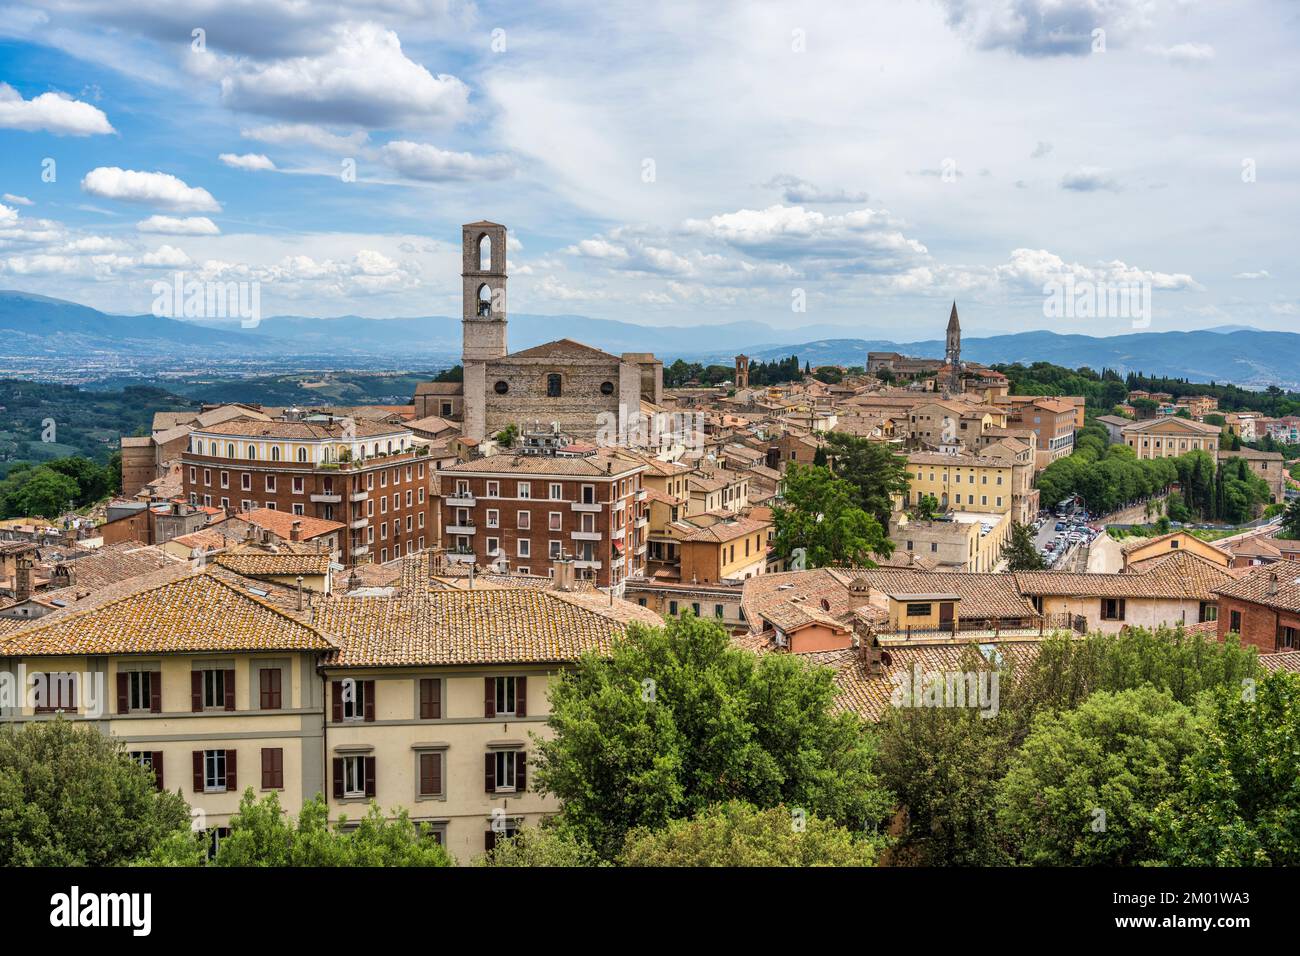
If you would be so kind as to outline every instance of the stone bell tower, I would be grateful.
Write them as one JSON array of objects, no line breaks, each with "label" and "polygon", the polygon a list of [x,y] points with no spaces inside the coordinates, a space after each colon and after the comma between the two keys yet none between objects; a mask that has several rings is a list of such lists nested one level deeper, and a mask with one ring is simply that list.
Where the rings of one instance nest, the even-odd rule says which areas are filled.
[{"label": "stone bell tower", "polygon": [[480,221],[462,226],[463,340],[462,358],[465,365],[500,358],[507,353],[506,338],[507,323],[506,300],[506,227],[492,222]]}]

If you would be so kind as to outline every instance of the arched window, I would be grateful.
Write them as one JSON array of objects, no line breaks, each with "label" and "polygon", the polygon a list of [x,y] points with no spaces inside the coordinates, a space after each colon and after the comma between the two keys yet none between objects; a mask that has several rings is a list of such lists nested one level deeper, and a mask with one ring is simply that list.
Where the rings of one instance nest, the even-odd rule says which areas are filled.
[{"label": "arched window", "polygon": [[194,439],[193,446],[193,450],[196,454],[203,455],[203,444],[202,440],[198,439]]},{"label": "arched window", "polygon": [[232,442],[227,445],[227,452],[226,457],[230,459],[236,458],[236,451],[235,446]]},{"label": "arched window", "polygon": [[299,447],[297,451],[297,458],[298,462],[303,463],[307,462],[307,449],[304,447]]},{"label": "arched window", "polygon": [[256,460],[257,456],[257,451],[255,445],[249,444],[247,450],[247,458],[250,460]]},{"label": "arched window", "polygon": [[562,379],[560,373],[551,373],[547,375],[547,397],[560,397],[562,390]]},{"label": "arched window", "polygon": [[272,446],[271,453],[271,460],[276,462],[280,461],[281,457],[281,452],[279,446]]},{"label": "arched window", "polygon": [[393,445],[391,440],[389,440],[386,446],[386,450],[388,454],[392,454],[393,450]]},{"label": "arched window", "polygon": [[479,267],[480,271],[491,271],[491,265],[492,245],[490,235],[484,234],[479,237],[478,245]]},{"label": "arched window", "polygon": [[492,309],[492,293],[490,288],[486,283],[482,283],[478,289],[477,296],[477,315],[481,317],[486,317],[490,316]]}]

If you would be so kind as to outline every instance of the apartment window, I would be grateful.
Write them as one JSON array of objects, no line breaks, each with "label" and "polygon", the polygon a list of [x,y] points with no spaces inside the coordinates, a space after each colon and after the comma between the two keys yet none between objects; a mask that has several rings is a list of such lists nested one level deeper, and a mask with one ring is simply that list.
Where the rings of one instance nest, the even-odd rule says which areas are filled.
[{"label": "apartment window", "polygon": [[517,528],[520,530],[530,530],[530,525],[531,515],[529,511],[517,511]]},{"label": "apartment window", "polygon": [[530,548],[531,543],[529,538],[522,538],[517,540],[517,556],[521,558],[526,558],[531,557]]},{"label": "apartment window", "polygon": [[226,470],[219,473],[219,483],[221,488],[229,488],[229,474]]},{"label": "apartment window", "polygon": [[206,750],[194,752],[194,789],[196,793],[218,793],[232,791],[237,788],[236,752],[232,750]]},{"label": "apartment window", "polygon": [[562,541],[556,540],[550,540],[548,543],[548,554],[551,560],[562,558]]},{"label": "apartment window", "polygon": [[272,493],[276,491],[276,479],[274,475],[268,475],[265,476],[265,490]]},{"label": "apartment window", "polygon": [[531,499],[531,482],[517,482],[517,497],[520,499]]},{"label": "apartment window", "polygon": [[1119,598],[1103,598],[1101,601],[1101,620],[1123,621],[1125,618],[1125,599]]},{"label": "apartment window", "polygon": [[670,615],[674,616],[678,615],[679,611],[678,606],[678,602],[672,599],[669,603],[669,611]]},{"label": "apartment window", "polygon": [[523,750],[503,749],[490,752],[485,755],[485,791],[491,793],[500,793],[523,792],[526,788],[526,755]]},{"label": "apartment window", "polygon": [[283,748],[261,748],[261,788],[265,790],[284,789]]},{"label": "apartment window", "polygon": [[485,678],[485,717],[507,716],[526,717],[526,677],[503,676]]},{"label": "apartment window", "polygon": [[488,537],[486,540],[486,547],[488,555],[494,555],[499,549],[499,538]]},{"label": "apartment window", "polygon": [[1230,611],[1230,626],[1228,630],[1241,634],[1242,620],[1241,612],[1236,610]]},{"label": "apartment window", "polygon": [[417,500],[418,504],[423,505],[425,501],[425,489],[422,487],[418,489],[418,493]]},{"label": "apartment window", "polygon": [[364,755],[349,755],[333,759],[334,781],[334,795],[336,799],[354,799],[375,796],[375,757]]},{"label": "apartment window", "polygon": [[499,497],[499,481],[488,481],[486,484],[486,488],[485,497],[494,498]]},{"label": "apartment window", "polygon": [[300,516],[305,514],[305,506],[301,503],[295,503],[291,505],[291,510],[292,514]]},{"label": "apartment window", "polygon": [[562,512],[549,512],[548,517],[548,527],[550,531],[562,531]]},{"label": "apartment window", "polygon": [[241,490],[246,491],[251,491],[252,483],[250,473],[241,473]]},{"label": "apartment window", "polygon": [[419,751],[417,755],[418,767],[418,786],[417,797],[434,797],[443,795],[443,751]]},{"label": "apartment window", "polygon": [[152,772],[154,777],[156,789],[160,790],[164,789],[163,778],[163,753],[159,751],[131,751],[128,756],[140,766]]},{"label": "apartment window", "polygon": [[442,719],[442,681],[438,678],[421,678],[418,683],[418,706],[419,720]]},{"label": "apartment window", "polygon": [[1294,627],[1285,626],[1280,629],[1278,640],[1278,650],[1293,650],[1300,646],[1298,642],[1298,630]]},{"label": "apartment window", "polygon": [[375,719],[374,680],[356,680],[349,677],[332,682],[332,709],[335,722],[354,721],[371,721]]},{"label": "apartment window", "polygon": [[906,617],[927,617],[931,615],[932,605],[928,603],[908,603],[906,607]]},{"label": "apartment window", "polygon": [[189,469],[189,479],[191,484],[197,483],[197,469],[192,466]]},{"label": "apartment window", "polygon": [[1216,603],[1212,602],[1202,601],[1199,607],[1199,622],[1204,622],[1217,621],[1218,607]]},{"label": "apartment window", "polygon": [[205,486],[211,486],[211,471],[208,469],[204,469],[203,475],[204,477],[203,481]]},{"label": "apartment window", "polygon": [[282,669],[278,667],[271,668],[267,667],[259,669],[259,708],[263,710],[275,710],[282,709]]},{"label": "apartment window", "polygon": [[296,476],[292,478],[292,492],[299,495],[303,494],[305,490],[305,485],[304,478]]},{"label": "apartment window", "polygon": [[35,712],[42,713],[65,711],[76,712],[77,676],[74,672],[45,672],[34,674],[29,680],[35,686],[34,701]]},{"label": "apartment window", "polygon": [[588,504],[596,503],[595,490],[595,485],[583,485],[581,488],[581,503]]},{"label": "apartment window", "polygon": [[[119,712],[160,712],[161,674],[145,670],[118,673],[119,703]],[[125,700],[121,699],[125,690]]]},{"label": "apartment window", "polygon": [[213,710],[235,710],[235,674],[233,669],[221,668],[209,668],[193,671],[191,677],[192,711]]},{"label": "apartment window", "polygon": [[714,612],[716,618],[721,619],[724,617],[724,605],[720,604],[715,604]]},{"label": "apartment window", "polygon": [[499,527],[499,511],[496,509],[488,509],[486,512],[486,526],[490,528],[495,528]]}]

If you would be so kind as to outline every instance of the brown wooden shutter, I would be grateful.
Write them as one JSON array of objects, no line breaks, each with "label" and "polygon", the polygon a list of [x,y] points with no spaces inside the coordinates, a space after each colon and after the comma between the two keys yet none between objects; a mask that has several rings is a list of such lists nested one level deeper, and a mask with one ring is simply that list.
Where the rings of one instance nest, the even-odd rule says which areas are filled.
[{"label": "brown wooden shutter", "polygon": [[424,753],[420,755],[420,795],[438,795],[442,794],[441,769],[442,757],[440,753]]},{"label": "brown wooden shutter", "polygon": [[485,831],[485,851],[489,853],[495,849],[496,841],[496,833],[490,828]]},{"label": "brown wooden shutter", "polygon": [[259,708],[265,710],[277,710],[282,708],[281,669],[277,668],[264,668],[259,671]]},{"label": "brown wooden shutter", "polygon": [[224,672],[224,689],[225,693],[224,708],[227,712],[236,710],[235,701],[235,671],[231,669]]},{"label": "brown wooden shutter", "polygon": [[197,712],[202,711],[203,707],[203,671],[196,670],[191,673],[191,683],[192,711]]},{"label": "brown wooden shutter", "polygon": [[232,792],[237,791],[237,752],[234,750],[226,750],[226,788],[227,792]]},{"label": "brown wooden shutter", "polygon": [[161,713],[162,681],[162,676],[161,671],[157,671],[149,673],[150,704],[150,712],[155,713]]},{"label": "brown wooden shutter", "polygon": [[204,751],[192,751],[193,771],[193,790],[195,794],[201,794],[204,790]]},{"label": "brown wooden shutter", "polygon": [[333,787],[333,794],[335,799],[339,800],[343,799],[344,793],[344,783],[343,758],[332,758]]},{"label": "brown wooden shutter", "polygon": [[331,681],[332,695],[332,718],[333,722],[342,722],[343,718],[343,705],[342,682],[338,680]]},{"label": "brown wooden shutter", "polygon": [[151,760],[152,768],[154,772],[156,788],[160,791],[164,790],[163,752],[156,751],[151,753]]},{"label": "brown wooden shutter", "polygon": [[375,680],[368,680],[360,683],[363,685],[364,707],[364,720],[372,723],[375,719]]},{"label": "brown wooden shutter", "polygon": [[273,750],[270,748],[261,748],[261,785],[262,789],[272,789],[273,760],[272,756]]},{"label": "brown wooden shutter", "polygon": [[374,797],[376,793],[376,758],[371,756],[364,757],[365,793],[366,797]]},{"label": "brown wooden shutter", "polygon": [[1125,620],[1126,603],[1126,599],[1122,598],[1119,601],[1119,620]]},{"label": "brown wooden shutter", "polygon": [[489,751],[485,756],[485,792],[491,793],[495,791],[496,787],[495,766],[495,754]]},{"label": "brown wooden shutter", "polygon": [[527,757],[526,752],[521,750],[515,755],[516,763],[516,791],[523,793],[526,789],[526,775]]},{"label": "brown wooden shutter", "polygon": [[437,678],[422,678],[420,682],[420,719],[441,719],[441,680]]},{"label": "brown wooden shutter", "polygon": [[116,679],[117,689],[117,714],[126,714],[129,710],[128,690],[129,684],[129,675],[125,672],[118,672]]},{"label": "brown wooden shutter", "polygon": [[262,772],[262,789],[283,789],[283,748],[263,748],[261,752]]},{"label": "brown wooden shutter", "polygon": [[522,717],[526,716],[526,692],[527,678],[523,676],[516,678],[516,708],[515,713],[517,717]]},{"label": "brown wooden shutter", "polygon": [[495,680],[491,677],[485,677],[484,682],[485,686],[484,697],[484,715],[488,718],[492,718],[496,716],[495,700]]}]

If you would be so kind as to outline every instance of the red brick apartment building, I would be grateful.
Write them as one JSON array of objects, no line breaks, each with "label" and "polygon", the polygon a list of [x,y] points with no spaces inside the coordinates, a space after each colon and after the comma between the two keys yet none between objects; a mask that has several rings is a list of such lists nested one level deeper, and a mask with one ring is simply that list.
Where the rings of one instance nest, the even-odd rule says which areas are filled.
[{"label": "red brick apartment building", "polygon": [[259,421],[241,418],[193,431],[181,460],[184,490],[189,502],[242,512],[265,508],[347,524],[347,534],[341,557],[346,567],[373,561],[383,563],[435,544],[429,460],[406,427],[367,421],[320,418],[296,421]]},{"label": "red brick apartment building", "polygon": [[642,478],[646,465],[603,451],[575,457],[499,454],[451,466],[439,471],[443,539],[447,560],[489,565],[500,548],[509,570],[519,573],[550,574],[553,561],[563,555],[574,558],[576,576],[592,579],[597,587],[607,587],[644,572],[649,514]]},{"label": "red brick apartment building", "polygon": [[1281,561],[1260,568],[1245,576],[1214,589],[1219,598],[1218,635],[1221,641],[1229,631],[1240,634],[1242,644],[1256,647],[1261,654],[1300,650],[1300,562]]}]

